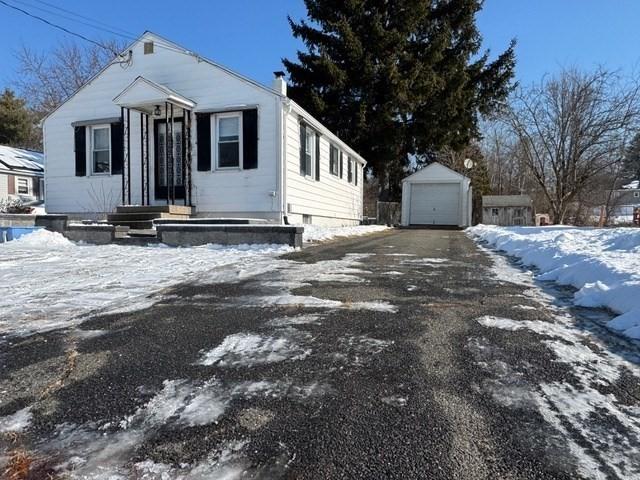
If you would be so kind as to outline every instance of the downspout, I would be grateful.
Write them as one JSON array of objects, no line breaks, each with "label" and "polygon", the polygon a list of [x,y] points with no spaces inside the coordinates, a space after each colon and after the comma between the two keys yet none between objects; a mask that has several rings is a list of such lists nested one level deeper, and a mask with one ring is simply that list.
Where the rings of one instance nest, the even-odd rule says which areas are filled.
[{"label": "downspout", "polygon": [[286,174],[287,152],[286,122],[288,113],[290,110],[290,104],[287,97],[278,97],[278,133],[281,143],[279,150],[278,148],[279,158],[279,172],[280,180],[279,184],[280,198],[280,213],[281,223],[287,225],[289,224],[286,205]]}]

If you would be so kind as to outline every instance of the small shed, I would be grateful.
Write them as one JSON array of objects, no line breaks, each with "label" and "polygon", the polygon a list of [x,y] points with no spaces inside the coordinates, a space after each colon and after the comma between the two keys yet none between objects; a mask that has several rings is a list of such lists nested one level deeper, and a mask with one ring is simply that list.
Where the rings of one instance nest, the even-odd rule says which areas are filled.
[{"label": "small shed", "polygon": [[402,180],[402,226],[416,225],[433,226],[449,226],[466,227],[471,225],[472,202],[472,191],[469,178],[439,163],[432,163]]},{"label": "small shed", "polygon": [[529,226],[533,224],[534,213],[533,208],[533,203],[531,197],[527,195],[490,195],[482,197],[482,223],[487,225],[510,226]]}]

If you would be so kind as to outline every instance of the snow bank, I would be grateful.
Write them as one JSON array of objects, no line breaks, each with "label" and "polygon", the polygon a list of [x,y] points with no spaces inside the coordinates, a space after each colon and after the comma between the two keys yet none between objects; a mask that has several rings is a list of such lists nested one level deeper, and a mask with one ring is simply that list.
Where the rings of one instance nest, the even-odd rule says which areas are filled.
[{"label": "snow bank", "polygon": [[245,245],[229,246],[211,245],[189,248],[169,248],[163,245],[144,247],[113,245],[80,245],[69,241],[60,234],[39,230],[13,241],[0,245],[0,277],[2,281],[0,333],[27,333],[72,325],[91,313],[110,313],[145,308],[158,300],[152,296],[167,288],[187,281],[205,283],[235,281],[276,268],[272,258],[292,249],[281,245]]},{"label": "snow bank", "polygon": [[606,307],[621,315],[609,322],[608,326],[632,338],[640,339],[640,229],[619,228],[609,229],[563,227],[502,227],[481,225],[467,229],[469,234],[479,240],[485,241],[494,248],[520,258],[524,265],[537,267],[540,272],[537,279],[554,281],[560,284],[573,286],[578,289],[574,297],[575,304],[587,307]]},{"label": "snow bank", "polygon": [[335,227],[327,227],[315,225],[298,225],[304,227],[303,238],[305,242],[311,242],[324,241],[339,237],[346,237],[363,235],[383,231],[389,229],[390,227],[379,225],[365,225],[357,226]]}]

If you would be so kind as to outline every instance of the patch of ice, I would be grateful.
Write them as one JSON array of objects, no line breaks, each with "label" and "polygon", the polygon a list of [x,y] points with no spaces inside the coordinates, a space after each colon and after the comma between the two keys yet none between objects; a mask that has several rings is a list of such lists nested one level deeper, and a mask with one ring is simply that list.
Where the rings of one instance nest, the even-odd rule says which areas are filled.
[{"label": "patch of ice", "polygon": [[294,316],[286,317],[281,317],[273,319],[267,322],[271,326],[279,327],[297,325],[314,324],[319,323],[319,321],[322,317],[322,315],[316,314],[302,314]]},{"label": "patch of ice", "polygon": [[0,418],[0,433],[18,432],[22,432],[29,426],[32,419],[31,407],[26,407],[10,415]]},{"label": "patch of ice", "polygon": [[394,395],[392,396],[388,396],[381,399],[382,402],[392,406],[401,407],[402,407],[406,406],[407,402],[407,398],[402,396]]},{"label": "patch of ice", "polygon": [[220,345],[205,353],[199,363],[203,365],[234,366],[247,366],[264,363],[272,363],[287,360],[302,360],[312,353],[310,349],[304,348],[298,343],[302,337],[299,333],[295,335],[268,336],[246,333],[239,333],[227,336]]},{"label": "patch of ice", "polygon": [[409,259],[401,261],[402,264],[408,265],[412,265],[437,266],[450,262],[450,260],[445,258],[439,258],[435,257],[433,258],[425,257],[427,258]]},{"label": "patch of ice", "polygon": [[385,271],[387,272],[382,272],[382,275],[386,275],[395,276],[403,275],[404,274],[403,272],[395,271]]},{"label": "patch of ice", "polygon": [[515,305],[511,307],[514,309],[520,310],[524,310],[531,311],[538,310],[538,307],[533,306],[529,305]]},{"label": "patch of ice", "polygon": [[348,237],[364,235],[388,230],[390,227],[379,225],[345,226],[347,227],[327,227],[316,225],[308,225],[298,225],[304,228],[303,236],[304,242],[316,242],[329,240],[340,237]]}]

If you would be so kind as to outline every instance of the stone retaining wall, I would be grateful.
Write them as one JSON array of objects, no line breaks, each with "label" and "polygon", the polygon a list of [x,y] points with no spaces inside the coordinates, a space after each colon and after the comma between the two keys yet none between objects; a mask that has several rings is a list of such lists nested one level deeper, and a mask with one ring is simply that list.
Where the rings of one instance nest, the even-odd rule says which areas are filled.
[{"label": "stone retaining wall", "polygon": [[294,226],[254,225],[204,225],[166,224],[156,226],[160,242],[172,246],[193,246],[211,244],[233,245],[238,244],[284,244],[298,248],[302,247],[302,238],[303,228]]}]

